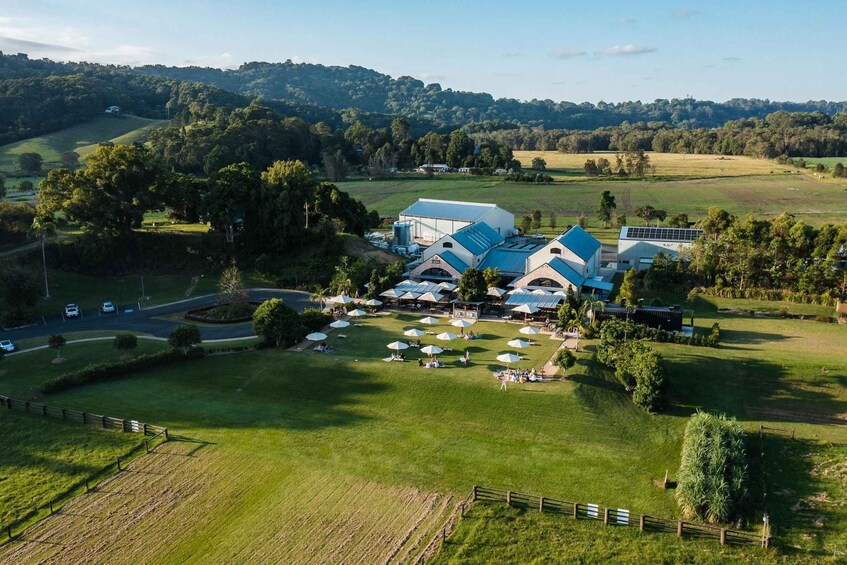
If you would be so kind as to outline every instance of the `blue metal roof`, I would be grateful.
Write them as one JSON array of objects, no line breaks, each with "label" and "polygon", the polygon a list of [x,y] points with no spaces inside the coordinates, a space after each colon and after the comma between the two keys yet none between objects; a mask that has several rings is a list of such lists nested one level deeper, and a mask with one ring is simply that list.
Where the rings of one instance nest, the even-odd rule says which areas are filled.
[{"label": "blue metal roof", "polygon": [[453,252],[449,251],[444,251],[437,254],[440,257],[452,267],[461,273],[463,273],[468,267],[468,265],[458,258]]},{"label": "blue metal roof", "polygon": [[590,288],[601,290],[607,292],[611,292],[614,286],[612,282],[608,282],[600,280],[590,279],[590,278],[585,280],[583,286]]},{"label": "blue metal roof", "polygon": [[579,288],[584,284],[585,280],[581,275],[560,258],[557,257],[547,262],[553,269],[576,287]]},{"label": "blue metal roof", "polygon": [[526,258],[538,249],[532,248],[526,250],[516,249],[512,249],[501,246],[491,250],[480,265],[479,269],[484,270],[488,268],[498,269],[502,275],[511,275],[524,274],[526,267]]},{"label": "blue metal roof", "polygon": [[565,233],[560,236],[556,239],[584,261],[588,261],[601,246],[600,242],[579,226],[574,226]]},{"label": "blue metal roof", "polygon": [[564,299],[564,297],[553,295],[536,295],[529,293],[524,294],[517,294],[509,295],[503,306],[509,307],[514,306],[518,306],[526,304],[531,306],[535,306],[539,308],[556,308]]},{"label": "blue metal roof", "polygon": [[420,199],[399,214],[401,215],[434,218],[450,219],[473,222],[477,221],[484,215],[497,207],[492,204],[428,199]]},{"label": "blue metal roof", "polygon": [[499,233],[485,223],[477,223],[465,227],[452,234],[453,239],[474,255],[480,255],[495,246],[500,244],[505,240],[504,236]]}]

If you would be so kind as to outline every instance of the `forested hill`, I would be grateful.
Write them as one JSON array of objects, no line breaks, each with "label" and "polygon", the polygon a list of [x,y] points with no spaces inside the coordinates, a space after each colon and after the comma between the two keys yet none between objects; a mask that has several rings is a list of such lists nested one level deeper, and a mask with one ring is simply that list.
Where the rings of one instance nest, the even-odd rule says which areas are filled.
[{"label": "forested hill", "polygon": [[442,124],[459,125],[474,122],[497,120],[528,125],[542,125],[547,128],[587,130],[629,122],[664,122],[677,127],[719,127],[730,121],[745,118],[760,118],[777,111],[800,112],[823,112],[830,115],[847,112],[847,102],[810,101],[806,102],[776,102],[754,99],[735,99],[720,103],[687,99],[658,100],[648,103],[634,102],[593,104],[536,100],[525,102],[513,99],[494,99],[490,94],[455,91],[405,76],[396,79],[372,70],[357,66],[343,67],[286,62],[282,63],[251,62],[233,70],[193,67],[144,66],[135,70],[147,74],[205,83],[250,96],[294,101],[300,103],[339,109],[354,108],[370,112],[429,119]]}]

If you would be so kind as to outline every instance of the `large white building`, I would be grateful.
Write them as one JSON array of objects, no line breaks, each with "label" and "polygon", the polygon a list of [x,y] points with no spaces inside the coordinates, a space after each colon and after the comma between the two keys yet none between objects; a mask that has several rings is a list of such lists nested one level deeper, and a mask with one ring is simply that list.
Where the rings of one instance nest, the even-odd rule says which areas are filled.
[{"label": "large white building", "polygon": [[453,235],[461,229],[474,224],[484,223],[504,238],[513,235],[515,226],[515,216],[493,204],[429,199],[420,199],[399,214],[399,223],[409,223],[410,236],[413,240],[424,243],[432,243],[447,235]]},{"label": "large white building", "polygon": [[583,286],[589,286],[600,273],[601,243],[579,226],[575,226],[552,240],[543,247],[526,258],[525,274],[513,281],[512,285],[518,288],[522,287],[531,289],[542,288],[562,289],[573,288],[578,294]]},{"label": "large white building", "polygon": [[618,257],[617,262],[619,270],[627,270],[633,267],[640,271],[648,268],[652,265],[654,257],[660,252],[664,252],[672,257],[676,257],[687,252],[696,240],[704,234],[703,230],[691,228],[644,227],[622,226],[618,242]]}]

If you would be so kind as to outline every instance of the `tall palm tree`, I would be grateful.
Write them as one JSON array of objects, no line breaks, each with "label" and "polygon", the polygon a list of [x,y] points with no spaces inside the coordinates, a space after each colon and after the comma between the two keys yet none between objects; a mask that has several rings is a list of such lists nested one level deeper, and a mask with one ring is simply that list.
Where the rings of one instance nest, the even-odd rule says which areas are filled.
[{"label": "tall palm tree", "polygon": [[30,230],[39,237],[41,243],[45,288],[45,298],[50,298],[46,264],[46,254],[45,247],[46,239],[53,236],[56,231],[56,227],[50,218],[36,216],[33,220]]},{"label": "tall palm tree", "polygon": [[313,292],[309,298],[314,302],[318,302],[322,311],[325,307],[326,300],[329,295],[329,289],[321,286],[322,285],[316,285],[313,290]]},{"label": "tall palm tree", "polygon": [[605,302],[594,297],[596,296],[592,295],[589,297],[585,298],[580,306],[579,311],[580,319],[588,320],[589,325],[594,322],[597,310],[604,311],[605,309]]}]

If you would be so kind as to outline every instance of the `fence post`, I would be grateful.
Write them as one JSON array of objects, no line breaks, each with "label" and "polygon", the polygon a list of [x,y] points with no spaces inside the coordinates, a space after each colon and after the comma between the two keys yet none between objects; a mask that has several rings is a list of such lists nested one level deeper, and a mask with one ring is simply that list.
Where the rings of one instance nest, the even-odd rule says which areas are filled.
[{"label": "fence post", "polygon": [[88,492],[90,491],[89,482],[88,478],[85,479],[85,484],[86,492]]},{"label": "fence post", "polygon": [[104,416],[101,416],[101,420],[102,426],[104,429],[107,428],[107,422],[105,414]]},{"label": "fence post", "polygon": [[149,455],[150,452],[149,445],[149,440],[144,440],[146,451]]},{"label": "fence post", "polygon": [[86,421],[86,413],[84,412],[82,412],[82,423],[84,424],[88,423]]},{"label": "fence post", "polygon": [[30,404],[29,400],[28,402],[27,400],[25,403],[25,411],[28,412],[29,412]]},{"label": "fence post", "polygon": [[54,512],[53,506],[53,502],[52,499],[49,503],[49,508],[51,516]]},{"label": "fence post", "polygon": [[645,527],[645,515],[641,513],[639,521],[639,530],[644,533]]},{"label": "fence post", "polygon": [[477,501],[477,486],[475,485],[473,486],[472,495],[472,499],[473,501]]},{"label": "fence post", "polygon": [[164,428],[164,433],[165,441],[168,441],[169,439],[168,428]]},{"label": "fence post", "polygon": [[47,416],[47,406],[46,404],[42,406],[42,412],[44,416]]},{"label": "fence post", "polygon": [[677,534],[679,538],[683,538],[683,522],[682,520],[678,520],[677,529]]},{"label": "fence post", "polygon": [[765,549],[769,549],[772,538],[773,537],[769,535],[765,537],[764,546]]},{"label": "fence post", "polygon": [[720,535],[720,545],[723,546],[726,544],[726,532],[727,532],[726,528],[721,528]]},{"label": "fence post", "polygon": [[145,436],[149,435],[147,433],[147,425],[145,422],[143,425],[143,435]]},{"label": "fence post", "polygon": [[463,516],[464,516],[465,508],[465,502],[462,502],[460,508],[460,515]]},{"label": "fence post", "polygon": [[539,501],[539,511],[543,513],[544,509],[544,497],[542,496],[540,496]]},{"label": "fence post", "polygon": [[66,409],[62,408],[62,416],[63,420],[67,419],[67,413]]},{"label": "fence post", "polygon": [[442,530],[442,546],[446,541],[446,527],[443,527]]},{"label": "fence post", "polygon": [[121,460],[119,456],[117,459],[117,470],[120,471],[122,470],[121,465]]},{"label": "fence post", "polygon": [[573,505],[573,516],[576,520],[578,517],[578,510],[579,504],[578,502],[574,502]]},{"label": "fence post", "polygon": [[609,521],[609,517],[610,511],[609,513],[609,508],[604,508],[604,525],[608,525]]},{"label": "fence post", "polygon": [[511,491],[507,491],[506,494],[506,505],[509,506],[511,505]]},{"label": "fence post", "polygon": [[13,539],[11,526],[7,526],[7,533],[8,537],[10,540]]}]

